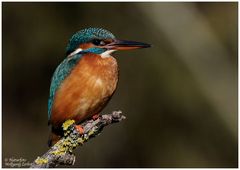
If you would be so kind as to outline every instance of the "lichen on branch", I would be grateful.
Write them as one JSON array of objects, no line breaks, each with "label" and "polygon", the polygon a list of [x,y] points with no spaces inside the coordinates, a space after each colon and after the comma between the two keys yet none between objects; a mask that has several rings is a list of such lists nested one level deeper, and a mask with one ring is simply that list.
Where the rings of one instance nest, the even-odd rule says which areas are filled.
[{"label": "lichen on branch", "polygon": [[120,111],[114,111],[110,114],[100,115],[97,119],[92,119],[84,121],[81,125],[84,129],[84,133],[80,134],[78,130],[75,127],[75,121],[73,120],[68,120],[63,124],[64,136],[61,140],[60,140],[53,146],[44,154],[40,157],[37,158],[32,164],[30,168],[51,168],[56,167],[59,165],[74,165],[75,161],[75,157],[73,153],[73,150],[77,147],[84,144],[86,142],[90,139],[101,133],[102,129],[106,126],[115,123],[119,122],[125,119],[125,116],[121,114],[123,113]]}]

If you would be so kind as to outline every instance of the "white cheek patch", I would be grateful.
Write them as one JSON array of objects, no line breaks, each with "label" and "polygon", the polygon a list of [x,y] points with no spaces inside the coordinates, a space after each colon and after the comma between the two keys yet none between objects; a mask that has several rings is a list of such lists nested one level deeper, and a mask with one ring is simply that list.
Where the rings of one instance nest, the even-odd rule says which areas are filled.
[{"label": "white cheek patch", "polygon": [[100,54],[102,58],[104,58],[111,57],[111,53],[112,53],[117,50],[108,50],[106,51],[101,54]]},{"label": "white cheek patch", "polygon": [[70,57],[78,53],[84,49],[78,48],[77,49],[68,55],[67,57]]}]

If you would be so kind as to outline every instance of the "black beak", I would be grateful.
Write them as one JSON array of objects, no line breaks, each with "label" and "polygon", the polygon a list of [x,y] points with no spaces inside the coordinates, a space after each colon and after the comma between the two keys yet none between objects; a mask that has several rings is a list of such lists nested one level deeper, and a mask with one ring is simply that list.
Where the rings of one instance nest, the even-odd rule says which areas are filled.
[{"label": "black beak", "polygon": [[106,48],[114,50],[127,50],[136,49],[143,48],[147,48],[151,47],[151,45],[146,43],[131,41],[124,40],[120,40],[114,39],[115,40],[111,43],[107,45],[106,44]]}]

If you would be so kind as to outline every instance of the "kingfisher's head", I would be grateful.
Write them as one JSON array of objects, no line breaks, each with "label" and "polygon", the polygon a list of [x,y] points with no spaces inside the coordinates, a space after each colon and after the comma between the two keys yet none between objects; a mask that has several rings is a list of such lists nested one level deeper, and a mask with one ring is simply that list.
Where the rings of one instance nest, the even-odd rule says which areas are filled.
[{"label": "kingfisher's head", "polygon": [[68,57],[70,57],[78,53],[83,52],[88,53],[93,53],[101,55],[102,57],[106,57],[110,56],[111,53],[118,50],[126,50],[151,47],[149,46],[151,45],[144,43],[132,41],[120,40],[116,39],[114,35],[110,32],[104,29],[98,28],[88,28],[80,31],[74,34],[70,39],[66,49],[66,53]]}]

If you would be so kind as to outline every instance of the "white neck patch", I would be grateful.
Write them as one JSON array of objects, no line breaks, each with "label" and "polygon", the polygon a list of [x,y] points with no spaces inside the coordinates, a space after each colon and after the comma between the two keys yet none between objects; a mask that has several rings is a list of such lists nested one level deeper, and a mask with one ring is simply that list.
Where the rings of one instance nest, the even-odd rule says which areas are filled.
[{"label": "white neck patch", "polygon": [[78,48],[77,49],[68,55],[67,57],[70,57],[78,53],[84,49]]},{"label": "white neck patch", "polygon": [[117,50],[108,50],[99,55],[103,58],[112,57],[111,54],[112,53]]}]

